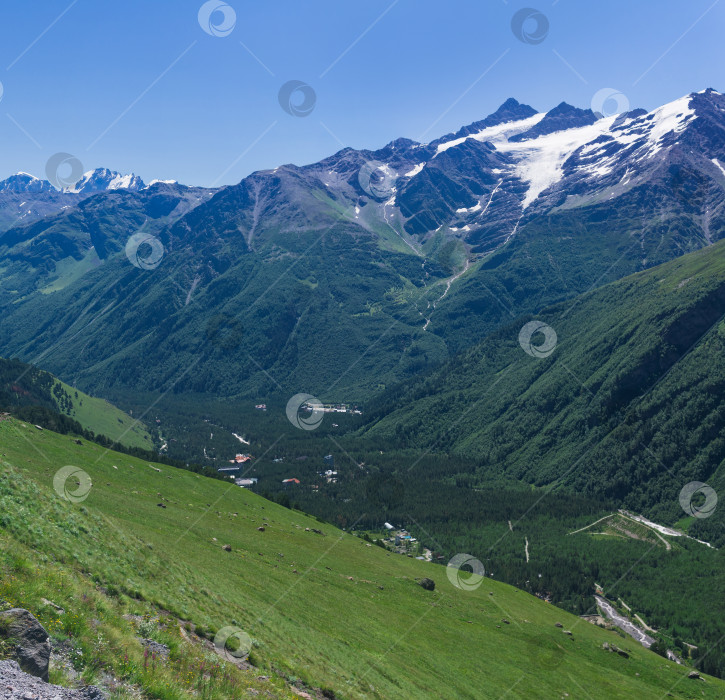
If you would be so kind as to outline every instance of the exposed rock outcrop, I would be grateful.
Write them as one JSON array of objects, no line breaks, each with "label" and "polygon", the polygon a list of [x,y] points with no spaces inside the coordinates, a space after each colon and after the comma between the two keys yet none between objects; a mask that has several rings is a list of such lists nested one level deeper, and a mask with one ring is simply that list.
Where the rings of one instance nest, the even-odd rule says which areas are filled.
[{"label": "exposed rock outcrop", "polygon": [[5,700],[25,700],[31,698],[41,700],[106,700],[107,696],[94,686],[90,686],[80,689],[70,689],[50,684],[37,677],[24,672],[15,660],[2,660],[0,664],[0,684],[4,693],[1,697]]},{"label": "exposed rock outcrop", "polygon": [[13,654],[23,671],[47,681],[51,649],[48,633],[29,611],[21,608],[13,608],[0,613],[0,637],[6,639],[14,646]]}]

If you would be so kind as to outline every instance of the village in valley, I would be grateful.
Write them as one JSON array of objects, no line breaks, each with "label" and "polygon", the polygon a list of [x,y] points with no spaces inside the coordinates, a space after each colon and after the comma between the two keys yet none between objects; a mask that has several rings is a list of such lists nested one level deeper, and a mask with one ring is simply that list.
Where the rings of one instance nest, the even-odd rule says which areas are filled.
[{"label": "village in valley", "polygon": [[[386,521],[379,531],[352,532],[364,539],[369,543],[384,547],[392,552],[425,561],[433,561],[433,552],[424,546],[404,527],[398,527]],[[315,473],[316,477],[313,483],[305,484],[297,476],[291,475],[280,480],[284,490],[307,486],[315,494],[323,484],[336,484],[341,477],[335,466],[334,455],[328,454],[322,458],[322,468]],[[231,480],[240,488],[254,488],[258,483],[258,477],[245,476],[254,459],[253,455],[246,453],[237,453],[229,462],[229,466],[220,467],[217,471]],[[233,435],[241,442],[248,445],[249,441],[236,434]],[[271,461],[278,464],[284,462],[284,458],[278,457]],[[264,403],[254,407],[260,410],[266,410]],[[346,408],[343,404],[338,408]],[[339,407],[329,407],[333,410]]]},{"label": "village in valley", "polygon": [[389,522],[385,522],[384,526],[386,534],[380,539],[385,547],[396,553],[411,556],[415,556],[416,559],[427,561],[432,561],[432,550],[422,547],[418,540],[414,537],[405,529],[401,528],[397,528]]}]

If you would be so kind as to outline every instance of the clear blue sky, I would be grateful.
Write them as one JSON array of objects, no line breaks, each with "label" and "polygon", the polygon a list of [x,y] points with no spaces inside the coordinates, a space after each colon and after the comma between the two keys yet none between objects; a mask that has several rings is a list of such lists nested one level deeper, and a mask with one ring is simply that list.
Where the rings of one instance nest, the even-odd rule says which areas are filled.
[{"label": "clear blue sky", "polygon": [[[346,146],[375,149],[400,136],[428,141],[487,115],[510,96],[544,111],[563,101],[587,108],[598,89],[621,89],[632,106],[650,108],[708,86],[723,90],[725,1],[701,0],[468,0],[228,0],[237,17],[233,30],[222,38],[203,32],[198,19],[200,0],[126,0],[117,3],[94,0],[6,0],[0,9],[0,138],[3,144],[0,178],[22,169],[43,177],[47,158],[61,150],[79,157],[86,170],[101,166],[138,175],[201,185],[236,183],[250,172],[283,164],[313,162]],[[315,90],[317,101],[311,114],[304,118],[288,115],[278,104],[279,88],[289,80],[304,81]],[[523,7],[535,7],[547,17],[550,31],[543,42],[533,45],[517,40],[511,29],[512,15]],[[223,18],[218,12],[210,17],[215,26]]]}]

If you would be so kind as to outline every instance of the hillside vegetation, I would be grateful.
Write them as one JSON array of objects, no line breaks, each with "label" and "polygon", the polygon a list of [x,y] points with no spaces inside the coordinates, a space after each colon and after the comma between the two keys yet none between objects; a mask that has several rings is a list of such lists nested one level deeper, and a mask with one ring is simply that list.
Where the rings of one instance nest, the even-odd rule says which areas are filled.
[{"label": "hillside vegetation", "polygon": [[[15,359],[11,360],[0,358],[0,408],[4,410],[18,410],[29,420],[49,423],[50,427],[58,428],[61,424],[68,429],[73,429],[73,421],[85,430],[104,437],[127,448],[153,449],[153,440],[145,425],[105,400],[90,396],[62,382],[49,373]],[[65,416],[71,421],[63,421]]]},{"label": "hillside vegetation", "polygon": [[[720,243],[643,273],[639,273],[543,311],[535,318],[555,331],[556,345],[544,358],[527,355],[519,344],[519,333],[530,317],[517,319],[439,369],[385,393],[369,415],[365,436],[467,456],[479,462],[472,485],[503,477],[521,480],[549,489],[567,487],[592,496],[608,498],[671,525],[685,517],[678,499],[681,489],[691,481],[705,482],[721,494],[725,486],[725,440],[725,413],[720,398],[725,390],[725,366],[722,361],[725,346],[725,245]],[[720,507],[710,518],[690,518],[682,523],[695,536],[719,546],[725,544],[724,511]],[[541,332],[531,337],[534,347],[544,342]]]},{"label": "hillside vegetation", "polygon": [[[106,673],[144,687],[150,698],[198,697],[199,672],[186,628],[209,635],[229,625],[241,628],[254,640],[249,659],[270,681],[324,689],[328,697],[350,698],[471,697],[578,697],[585,691],[592,698],[722,697],[725,686],[720,680],[688,680],[686,670],[641,647],[495,580],[467,579],[480,587],[467,591],[450,584],[445,568],[392,554],[304,514],[276,505],[240,488],[184,471],[143,461],[9,419],[1,421],[2,469],[0,512],[3,575],[0,596],[12,604],[28,606],[57,635],[84,651],[79,666],[90,681]],[[169,660],[144,669],[142,649],[133,636],[134,622],[144,615],[160,619],[158,629],[143,631],[172,647]],[[54,491],[54,476],[63,465],[76,465],[89,475],[93,484],[82,503],[67,502]],[[252,677],[227,669],[230,680],[202,697],[244,697]],[[628,658],[606,651],[601,645],[612,641],[628,652]],[[424,576],[437,584],[433,592],[415,584]],[[45,597],[66,611],[40,606]],[[68,482],[65,493],[77,492],[76,483]],[[278,697],[285,697],[286,687],[277,684]]]}]

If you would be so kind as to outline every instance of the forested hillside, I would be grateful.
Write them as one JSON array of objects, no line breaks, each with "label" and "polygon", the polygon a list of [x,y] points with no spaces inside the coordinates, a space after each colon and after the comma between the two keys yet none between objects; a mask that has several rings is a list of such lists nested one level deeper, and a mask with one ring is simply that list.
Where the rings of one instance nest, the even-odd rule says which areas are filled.
[{"label": "forested hillside", "polygon": [[[725,246],[719,244],[657,268],[619,281],[575,300],[546,309],[535,319],[556,332],[555,346],[538,358],[524,352],[518,335],[530,318],[517,319],[435,372],[389,391],[371,410],[365,434],[473,457],[478,461],[475,477],[480,483],[504,476],[551,488],[568,487],[587,494],[609,498],[660,520],[675,522],[684,515],[677,498],[684,485],[693,481],[707,482],[716,490],[723,485],[725,415],[720,400],[725,387],[723,310],[725,299]],[[693,523],[690,532],[723,545],[722,511]],[[541,332],[530,338],[534,348],[543,342]]]}]

